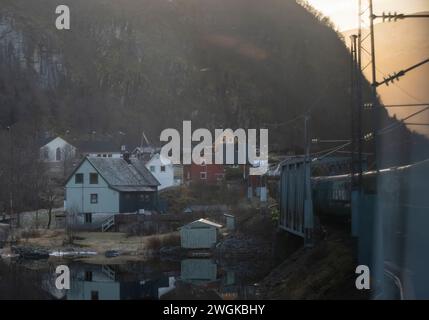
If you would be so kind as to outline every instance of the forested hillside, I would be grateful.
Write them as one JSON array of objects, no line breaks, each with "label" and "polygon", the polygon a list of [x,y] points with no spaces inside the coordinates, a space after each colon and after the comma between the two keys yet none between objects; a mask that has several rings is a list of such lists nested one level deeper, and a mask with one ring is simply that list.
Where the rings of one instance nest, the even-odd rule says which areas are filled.
[{"label": "forested hillside", "polygon": [[58,31],[55,27],[55,9],[58,4],[55,0],[1,0],[0,15],[0,123],[2,127],[13,124],[34,137],[48,131],[54,134],[68,134],[75,137],[87,136],[94,131],[100,136],[116,139],[119,131],[126,133],[127,140],[137,142],[143,129],[153,142],[158,142],[160,132],[167,127],[181,127],[182,120],[192,120],[194,128],[202,126],[212,129],[221,127],[270,128],[270,146],[280,151],[302,146],[303,120],[287,122],[311,109],[311,136],[332,139],[344,139],[350,136],[349,110],[350,106],[350,62],[349,53],[339,35],[331,28],[327,19],[313,14],[292,0],[171,0],[76,0],[70,3],[72,22],[70,31]]}]

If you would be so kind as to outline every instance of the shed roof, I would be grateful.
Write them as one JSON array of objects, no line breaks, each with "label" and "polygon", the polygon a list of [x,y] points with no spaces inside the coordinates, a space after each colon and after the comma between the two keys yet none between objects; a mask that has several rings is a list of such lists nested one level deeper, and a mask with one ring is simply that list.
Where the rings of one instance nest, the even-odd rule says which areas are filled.
[{"label": "shed roof", "polygon": [[184,227],[187,226],[200,225],[202,224],[211,226],[217,228],[222,228],[222,225],[216,223],[206,219],[200,219],[195,221],[194,221],[184,226]]},{"label": "shed roof", "polygon": [[184,211],[185,212],[189,213],[194,212],[228,212],[228,206],[224,205],[191,205],[187,207],[186,207]]}]

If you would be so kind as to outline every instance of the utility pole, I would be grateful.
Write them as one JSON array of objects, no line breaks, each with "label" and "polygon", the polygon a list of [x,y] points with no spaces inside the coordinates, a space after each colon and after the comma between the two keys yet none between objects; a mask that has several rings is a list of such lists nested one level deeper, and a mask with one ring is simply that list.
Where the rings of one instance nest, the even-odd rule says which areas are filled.
[{"label": "utility pole", "polygon": [[309,116],[307,113],[304,118],[304,143],[305,147],[304,166],[304,243],[305,247],[314,247],[313,230],[314,226],[313,211],[312,192],[311,187],[311,167],[310,150],[309,127]]},{"label": "utility pole", "polygon": [[[369,0],[370,37],[371,47],[371,69],[372,77],[371,81],[372,87],[371,85],[372,93],[372,102],[374,106],[378,106],[377,85],[377,77],[375,43],[375,36],[374,23],[375,17],[373,7],[373,0]],[[379,145],[379,140],[375,134],[374,137],[374,150],[376,170],[380,168],[380,157],[377,151],[380,150]],[[380,122],[380,109],[376,107],[375,112],[372,118],[372,122],[371,127],[375,133],[378,131],[378,125]]]},{"label": "utility pole", "polygon": [[[9,168],[10,172],[9,177],[9,216],[10,222],[11,236],[11,240],[13,241],[15,240],[14,223],[14,201],[13,197],[14,185],[14,163],[13,159],[14,157],[13,155],[14,151],[13,147],[12,130],[12,125],[11,125],[7,127],[7,128],[9,135],[9,159],[10,163]],[[17,217],[17,224],[19,227],[19,214]]]},{"label": "utility pole", "polygon": [[[383,22],[388,21],[411,18],[429,18],[428,14],[420,15],[388,14],[378,15],[374,14],[373,0],[362,0],[358,0],[359,8],[359,27],[358,64],[362,53],[367,53],[370,57],[369,63],[364,67],[360,66],[359,71],[362,73],[367,67],[371,65],[371,94],[370,103],[364,103],[364,109],[374,111],[371,126],[373,131],[364,135],[365,140],[374,142],[375,152],[375,161],[377,170],[381,169],[380,136],[398,127],[396,123],[380,130],[379,125],[381,122],[381,111],[382,107],[379,103],[377,93],[377,88],[382,85],[388,85],[403,76],[408,72],[429,62],[429,58],[407,69],[401,71],[385,78],[384,81],[378,82],[377,77],[375,41],[375,31],[374,24],[375,20],[381,18]],[[383,220],[385,216],[390,217],[375,207],[374,206],[371,225],[374,235],[373,242],[372,257],[367,261],[359,261],[371,266],[372,274],[375,282],[383,282],[383,276],[385,268],[384,261],[385,245],[383,227]],[[369,35],[362,36],[362,23],[367,11],[369,14]],[[398,265],[404,265],[403,247],[399,248],[400,255]],[[403,119],[402,123],[414,116],[429,109],[426,108]],[[406,226],[407,222],[404,214],[401,214],[401,225]],[[364,46],[364,42],[369,36],[370,48]],[[353,198],[352,200],[352,222],[353,220]],[[365,1],[368,6],[362,4]],[[359,237],[362,233],[358,233]],[[383,288],[381,292],[383,295]]]},{"label": "utility pole", "polygon": [[[402,70],[387,77],[381,82],[377,81],[376,53],[375,44],[375,29],[374,24],[375,20],[380,19],[384,22],[395,22],[399,20],[421,18],[429,18],[429,14],[412,14],[384,13],[381,15],[374,14],[373,0],[358,0],[359,12],[358,59],[359,67],[362,73],[368,66],[371,66],[371,102],[365,104],[371,107],[365,109],[375,112],[371,122],[372,132],[366,136],[370,135],[374,138],[375,154],[376,169],[380,169],[380,157],[376,152],[380,150],[379,139],[379,127],[381,111],[382,107],[379,105],[377,93],[377,88],[382,85],[388,85],[403,76],[407,73],[425,64],[429,63],[429,58],[409,68]],[[363,27],[363,20],[367,13],[369,11],[369,25],[365,26],[369,28],[369,33],[365,36],[362,35]],[[366,66],[362,68],[362,53],[365,52],[370,56],[370,61]],[[370,43],[369,48],[365,46],[365,41],[369,38]],[[362,86],[360,89],[362,96]],[[404,107],[410,106],[412,105],[404,105]]]},{"label": "utility pole", "polygon": [[360,200],[362,189],[362,177],[363,173],[362,166],[362,95],[362,75],[359,51],[361,47],[359,47],[361,32],[358,33],[360,34],[351,36],[351,118],[351,163],[350,167],[351,174],[350,197],[351,201],[352,231],[352,236],[358,236],[358,225]]}]

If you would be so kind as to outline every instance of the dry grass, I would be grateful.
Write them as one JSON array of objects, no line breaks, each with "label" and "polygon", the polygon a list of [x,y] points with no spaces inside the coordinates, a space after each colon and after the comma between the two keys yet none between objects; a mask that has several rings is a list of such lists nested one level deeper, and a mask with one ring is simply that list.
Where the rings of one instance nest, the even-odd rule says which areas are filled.
[{"label": "dry grass", "polygon": [[180,235],[177,232],[173,233],[165,234],[149,236],[145,239],[145,248],[156,251],[160,249],[162,247],[166,247],[179,246],[180,244]]},{"label": "dry grass", "polygon": [[[25,244],[48,248],[54,250],[63,250],[71,246],[85,248],[85,251],[94,251],[98,253],[97,255],[83,260],[90,263],[102,262],[108,259],[109,263],[118,260],[145,260],[149,252],[157,251],[164,246],[176,246],[180,244],[180,237],[177,232],[173,233],[148,236],[135,236],[129,237],[126,233],[106,232],[76,232],[73,245],[64,245],[65,232],[57,230],[56,231],[50,230],[40,229],[38,236],[29,238],[22,244]],[[116,250],[121,252],[121,256],[114,258],[105,258],[104,253],[110,250]]]}]

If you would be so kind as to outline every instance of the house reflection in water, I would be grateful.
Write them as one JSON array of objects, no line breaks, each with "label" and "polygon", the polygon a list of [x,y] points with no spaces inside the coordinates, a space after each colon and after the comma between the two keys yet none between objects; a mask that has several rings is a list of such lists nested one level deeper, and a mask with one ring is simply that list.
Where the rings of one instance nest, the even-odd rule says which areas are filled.
[{"label": "house reflection in water", "polygon": [[158,299],[164,294],[174,289],[175,285],[175,278],[162,275],[146,278],[142,275],[118,271],[107,265],[85,265],[75,266],[71,270],[71,287],[67,294],[67,300],[118,300],[141,299]]},{"label": "house reflection in water", "polygon": [[236,271],[224,267],[220,267],[213,261],[209,259],[187,259],[181,261],[181,281],[187,283],[209,289],[216,293],[217,296],[224,300],[247,299],[255,299],[257,296],[256,286],[243,284],[238,281]]},{"label": "house reflection in water", "polygon": [[217,281],[217,264],[209,259],[186,259],[181,261],[181,279],[182,281],[194,284],[203,285],[211,283]]}]

